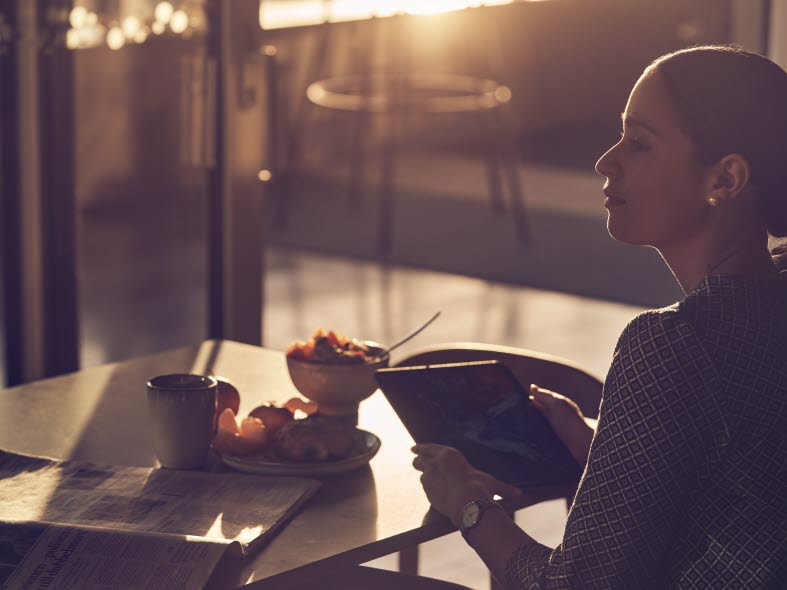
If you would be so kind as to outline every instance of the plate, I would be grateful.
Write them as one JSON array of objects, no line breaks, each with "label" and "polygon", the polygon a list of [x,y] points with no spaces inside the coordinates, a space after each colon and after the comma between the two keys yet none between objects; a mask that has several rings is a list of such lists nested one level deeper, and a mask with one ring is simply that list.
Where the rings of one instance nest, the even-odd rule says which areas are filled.
[{"label": "plate", "polygon": [[276,458],[269,454],[262,454],[246,457],[238,457],[227,455],[222,455],[222,461],[231,468],[248,473],[267,475],[320,476],[334,475],[348,472],[364,466],[375,456],[381,445],[381,441],[375,434],[356,428],[355,435],[355,447],[351,455],[339,460],[315,462],[294,462]]}]

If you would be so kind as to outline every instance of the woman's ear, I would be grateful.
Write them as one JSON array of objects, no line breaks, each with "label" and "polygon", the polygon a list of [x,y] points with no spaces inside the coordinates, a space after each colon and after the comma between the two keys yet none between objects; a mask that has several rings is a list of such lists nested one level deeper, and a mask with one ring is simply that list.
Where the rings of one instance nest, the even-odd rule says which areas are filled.
[{"label": "woman's ear", "polygon": [[747,159],[740,154],[734,153],[724,156],[713,168],[710,179],[710,188],[709,192],[716,196],[722,202],[730,200],[740,196],[749,184],[751,170]]}]

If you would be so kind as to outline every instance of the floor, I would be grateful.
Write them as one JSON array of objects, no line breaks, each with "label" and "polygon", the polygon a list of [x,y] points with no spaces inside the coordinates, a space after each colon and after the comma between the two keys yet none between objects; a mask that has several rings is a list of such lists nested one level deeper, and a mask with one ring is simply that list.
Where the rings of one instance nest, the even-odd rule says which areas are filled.
[{"label": "floor", "polygon": [[[643,305],[633,305],[483,279],[461,274],[419,269],[416,263],[404,266],[348,258],[267,243],[266,248],[263,344],[281,350],[294,340],[307,337],[317,325],[380,342],[391,342],[440,308],[444,316],[403,350],[433,342],[469,340],[527,347],[572,358],[599,374],[604,374],[618,332]],[[198,206],[185,209],[174,203],[142,208],[133,203],[83,211],[79,219],[79,272],[82,354],[84,367],[190,344],[205,337],[206,282],[204,218]],[[596,174],[523,162],[522,173],[533,180],[527,202],[534,209],[551,209],[555,215],[581,214],[601,222],[596,231],[608,242],[615,242],[606,235]],[[436,159],[423,166],[430,174],[413,167],[405,181],[428,193],[440,178],[450,179],[452,200],[445,203],[451,217],[457,200],[485,202],[483,175],[467,174],[466,160]],[[636,279],[614,255],[593,251],[575,235],[565,234],[543,240],[556,249],[581,252],[586,265],[599,263],[620,271],[618,284]],[[522,244],[502,262],[514,268],[530,247]],[[564,267],[542,265],[546,273],[571,277]],[[310,212],[299,210],[293,214],[304,218]],[[462,246],[462,234],[451,237]]]},{"label": "floor", "polygon": [[[603,206],[602,179],[591,167],[576,169],[528,161],[520,163],[518,170],[529,236],[525,238],[516,231],[510,190],[506,190],[506,209],[502,212],[491,205],[484,161],[472,154],[437,152],[418,146],[407,146],[397,158],[395,191],[390,214],[385,214],[385,224],[380,223],[381,190],[376,159],[369,157],[366,179],[357,202],[349,198],[348,156],[337,149],[316,160],[298,179],[293,193],[283,200],[289,213],[284,224],[274,215],[269,215],[266,235],[271,244],[368,260],[380,258],[379,237],[384,226],[389,228],[393,239],[386,259],[399,265],[465,275],[509,284],[536,286],[544,289],[658,308],[676,301],[680,294],[676,282],[655,249],[633,247],[611,240],[606,229],[607,214]],[[271,197],[267,210],[278,211],[279,201]],[[308,152],[321,155],[315,145]]]},{"label": "floor", "polygon": [[440,342],[467,341],[494,343],[533,349],[571,359],[603,377],[606,372],[617,337],[628,321],[643,308],[538,289],[512,286],[456,275],[396,267],[329,256],[299,253],[271,247],[267,255],[268,265],[265,290],[264,341],[269,348],[283,349],[295,339],[308,337],[317,326],[384,343],[392,343],[440,309],[442,315],[428,329],[393,353],[394,359],[422,346]]}]

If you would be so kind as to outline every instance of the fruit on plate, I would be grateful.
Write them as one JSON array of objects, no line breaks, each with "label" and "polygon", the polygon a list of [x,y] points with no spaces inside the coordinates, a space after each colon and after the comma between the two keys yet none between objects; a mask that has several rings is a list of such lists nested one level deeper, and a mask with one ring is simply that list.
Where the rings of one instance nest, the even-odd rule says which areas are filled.
[{"label": "fruit on plate", "polygon": [[295,416],[296,411],[300,411],[309,416],[316,414],[319,408],[315,402],[311,401],[306,401],[296,397],[286,401],[283,407],[290,411]]},{"label": "fruit on plate", "polygon": [[238,415],[240,404],[240,394],[238,389],[227,379],[216,375],[217,384],[216,405],[214,416],[214,432],[216,432],[220,415],[228,408],[232,410],[234,415]]},{"label": "fruit on plate", "polygon": [[234,411],[230,408],[226,408],[218,418],[218,429],[213,441],[213,447],[218,453],[236,456],[247,456],[265,449],[271,435],[259,418],[250,417],[244,418],[239,427]]},{"label": "fruit on plate", "polygon": [[294,419],[293,412],[283,407],[278,407],[272,404],[264,404],[255,408],[249,413],[249,417],[255,418],[259,419],[272,436],[280,427]]},{"label": "fruit on plate", "polygon": [[326,332],[321,328],[317,328],[309,340],[305,342],[298,341],[290,345],[286,352],[286,356],[291,359],[316,363],[335,364],[360,364],[377,361],[377,358],[367,346],[344,335],[337,335],[332,329]]},{"label": "fruit on plate", "polygon": [[334,418],[318,416],[313,416],[304,419],[292,421],[280,427],[273,437],[273,450],[281,457],[291,461],[306,462],[342,459],[349,455],[354,445],[353,432],[355,428]]}]

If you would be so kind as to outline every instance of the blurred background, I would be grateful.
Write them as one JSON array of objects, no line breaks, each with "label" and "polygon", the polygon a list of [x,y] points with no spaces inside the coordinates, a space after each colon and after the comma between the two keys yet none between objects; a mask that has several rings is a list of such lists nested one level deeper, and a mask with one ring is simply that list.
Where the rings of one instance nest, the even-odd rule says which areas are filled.
[{"label": "blurred background", "polygon": [[447,313],[426,340],[479,340],[534,347],[577,358],[603,373],[618,330],[640,309],[673,303],[681,294],[655,251],[618,245],[606,235],[601,180],[593,171],[594,162],[619,137],[621,112],[632,84],[651,60],[668,51],[700,43],[736,43],[785,63],[786,9],[784,0],[168,0],[0,0],[0,150],[2,154],[2,291],[0,381],[11,384],[218,337],[282,348],[319,325],[387,342],[441,307]]},{"label": "blurred background", "polygon": [[[678,301],[682,294],[655,251],[618,244],[607,235],[601,178],[592,170],[596,159],[620,137],[620,117],[631,86],[653,58],[698,43],[735,43],[787,65],[787,0],[0,0],[0,382],[7,386],[218,337],[282,350],[319,326],[389,344],[440,308],[442,317],[397,354],[434,342],[477,341],[522,347],[566,357],[603,377],[620,331],[640,311]],[[488,571],[456,533],[421,545],[421,573],[479,588],[490,586]],[[517,521],[537,540],[553,547],[561,538],[567,510],[560,500],[517,512]],[[396,569],[395,555],[372,562],[373,566]]]}]

